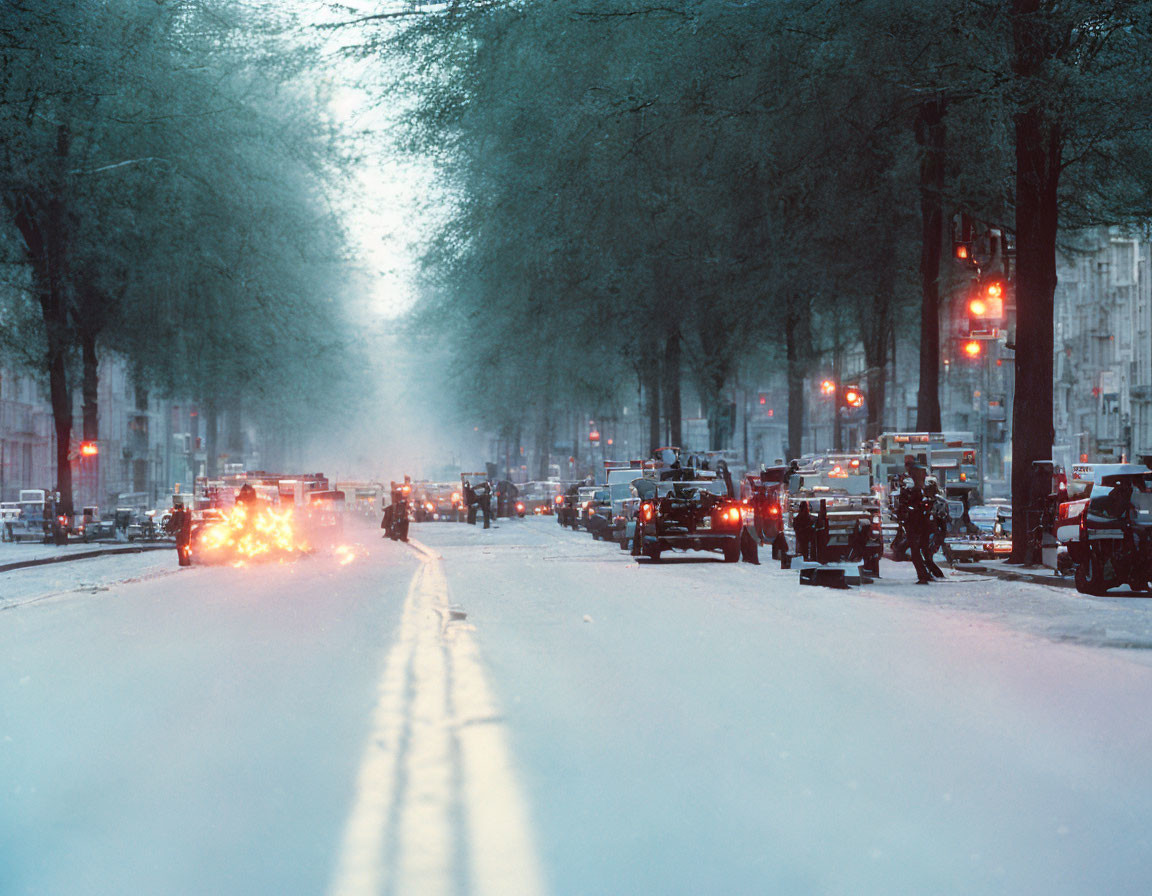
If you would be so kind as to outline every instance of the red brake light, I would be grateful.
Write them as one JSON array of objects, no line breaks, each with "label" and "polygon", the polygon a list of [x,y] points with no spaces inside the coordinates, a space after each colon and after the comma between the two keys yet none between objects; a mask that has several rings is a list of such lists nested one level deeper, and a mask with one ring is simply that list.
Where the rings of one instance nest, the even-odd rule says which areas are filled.
[{"label": "red brake light", "polygon": [[564,499],[565,498],[561,495],[557,495],[554,500],[557,505],[559,505],[563,503]]},{"label": "red brake light", "polygon": [[653,508],[651,504],[645,503],[642,507],[642,513],[644,520],[649,521],[653,518]]}]

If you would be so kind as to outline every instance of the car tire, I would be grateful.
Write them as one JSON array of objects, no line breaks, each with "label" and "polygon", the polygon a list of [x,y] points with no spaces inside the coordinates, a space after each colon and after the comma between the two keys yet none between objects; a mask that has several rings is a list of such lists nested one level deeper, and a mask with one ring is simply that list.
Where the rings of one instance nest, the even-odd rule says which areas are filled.
[{"label": "car tire", "polygon": [[724,544],[723,549],[724,563],[735,563],[740,561],[740,543],[739,538],[734,538]]},{"label": "car tire", "polygon": [[661,549],[658,547],[646,547],[643,551],[643,555],[652,562],[659,562],[661,558]]},{"label": "car tire", "polygon": [[1103,577],[1103,569],[1098,557],[1090,550],[1086,552],[1085,561],[1077,567],[1075,575],[1075,584],[1078,592],[1095,596],[1103,596],[1108,592]]}]

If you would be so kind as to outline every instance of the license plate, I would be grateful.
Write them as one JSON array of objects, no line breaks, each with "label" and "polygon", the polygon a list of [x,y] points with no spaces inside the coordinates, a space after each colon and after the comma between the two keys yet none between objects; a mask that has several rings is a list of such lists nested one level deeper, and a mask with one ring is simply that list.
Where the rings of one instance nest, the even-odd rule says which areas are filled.
[{"label": "license plate", "polygon": [[700,529],[711,529],[712,525],[712,521],[710,517],[708,518],[704,518],[699,522],[698,527]]}]

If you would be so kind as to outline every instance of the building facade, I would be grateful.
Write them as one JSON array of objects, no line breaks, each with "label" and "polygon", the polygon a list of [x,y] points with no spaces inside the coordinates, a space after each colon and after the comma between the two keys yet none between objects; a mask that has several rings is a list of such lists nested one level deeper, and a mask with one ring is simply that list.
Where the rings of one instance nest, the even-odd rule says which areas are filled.
[{"label": "building facade", "polygon": [[[197,405],[161,400],[156,393],[135,383],[128,365],[120,358],[109,356],[100,361],[99,406],[99,435],[96,455],[83,455],[79,449],[82,436],[82,410],[79,389],[74,389],[72,476],[75,508],[94,504],[103,510],[116,506],[154,507],[166,503],[176,486],[190,491],[195,476],[206,475],[209,441],[205,416]],[[0,367],[0,500],[15,501],[21,489],[54,489],[56,482],[56,441],[50,404],[41,382],[26,373]],[[255,436],[235,416],[222,412],[216,416],[217,464],[235,463],[254,470],[261,460],[254,449]]]},{"label": "building facade", "polygon": [[1096,461],[1130,459],[1152,452],[1152,282],[1149,278],[1152,246],[1145,234],[1117,227],[1102,227],[1079,232],[1065,239],[1058,257],[1058,282],[1055,305],[1055,346],[1054,391],[1056,443],[1071,459]]}]

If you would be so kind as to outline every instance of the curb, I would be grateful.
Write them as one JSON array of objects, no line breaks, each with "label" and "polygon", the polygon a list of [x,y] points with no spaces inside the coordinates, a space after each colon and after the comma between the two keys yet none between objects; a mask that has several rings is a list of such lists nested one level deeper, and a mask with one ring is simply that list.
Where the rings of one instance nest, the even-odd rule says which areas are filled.
[{"label": "curb", "polygon": [[0,564],[0,573],[19,569],[97,557],[105,555],[140,553],[148,551],[167,550],[174,550],[173,545],[144,545],[128,547],[117,547],[70,553],[58,556],[38,558],[4,564]]},{"label": "curb", "polygon": [[987,567],[977,564],[956,564],[955,569],[968,573],[974,573],[997,578],[1007,581],[1017,581],[1063,588],[1075,588],[1072,578],[1059,576],[1054,573],[1042,574],[991,567]]}]

